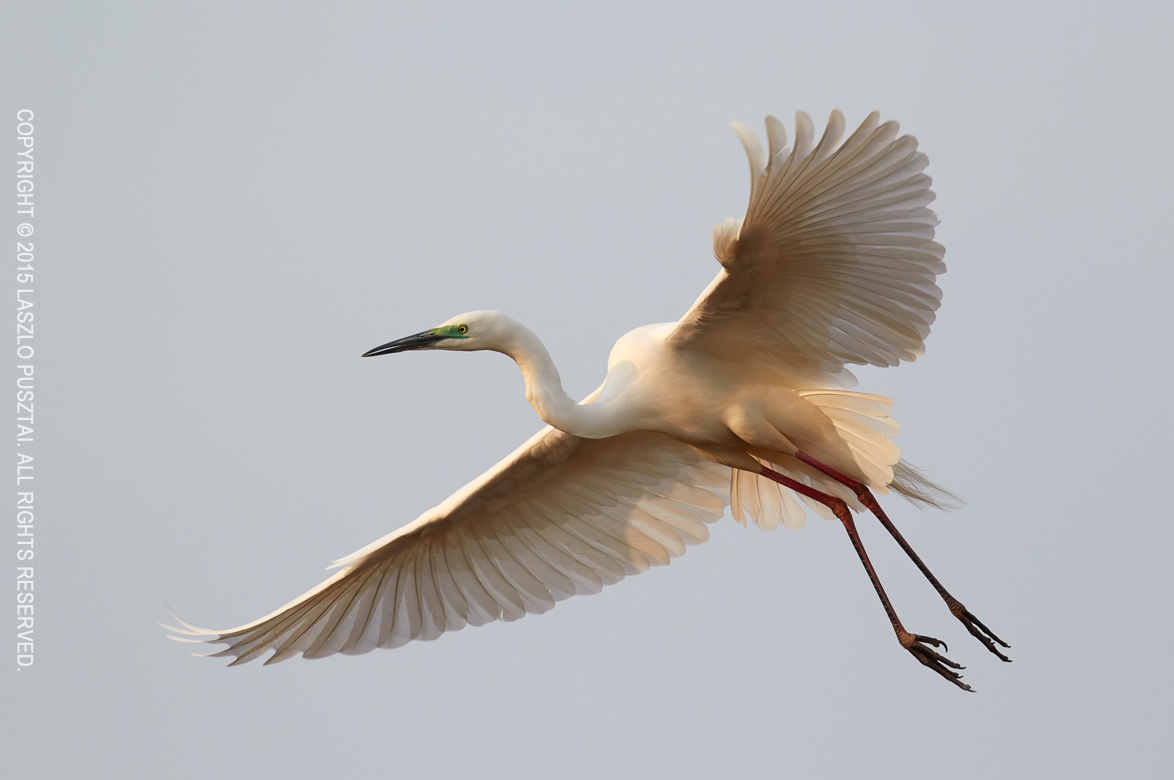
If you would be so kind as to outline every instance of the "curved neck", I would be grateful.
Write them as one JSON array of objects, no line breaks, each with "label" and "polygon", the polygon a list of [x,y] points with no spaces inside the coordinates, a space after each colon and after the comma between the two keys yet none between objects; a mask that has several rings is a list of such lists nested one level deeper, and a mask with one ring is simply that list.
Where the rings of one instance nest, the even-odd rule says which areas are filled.
[{"label": "curved neck", "polygon": [[509,342],[501,351],[513,359],[519,366],[525,379],[527,399],[544,422],[567,433],[584,438],[607,438],[627,431],[613,410],[608,410],[607,405],[590,402],[577,403],[568,396],[561,384],[561,378],[547,349],[533,332],[518,324]]}]

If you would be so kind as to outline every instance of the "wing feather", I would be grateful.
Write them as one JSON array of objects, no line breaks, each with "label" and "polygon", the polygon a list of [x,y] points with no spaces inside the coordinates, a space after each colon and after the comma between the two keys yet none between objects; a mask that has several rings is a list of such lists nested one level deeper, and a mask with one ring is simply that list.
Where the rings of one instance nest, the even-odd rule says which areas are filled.
[{"label": "wing feather", "polygon": [[[377,629],[377,621],[372,620],[383,581],[386,576],[386,570],[372,569],[369,577],[365,579],[360,598],[354,610],[355,618],[352,630],[339,647],[339,652],[348,652],[348,648],[353,648],[356,653],[366,652],[376,647],[376,638],[372,635]],[[372,626],[376,627],[373,631]]]},{"label": "wing feather", "polygon": [[420,636],[419,602],[415,584],[416,580],[417,547],[413,547],[404,554],[396,584],[396,597],[394,602],[386,605],[393,610],[393,621],[389,626],[389,635],[386,646],[393,647],[400,646]]},{"label": "wing feather", "polygon": [[729,470],[704,460],[693,448],[657,434],[642,432],[586,441],[547,427],[501,463],[410,524],[338,562],[343,568],[317,587],[267,617],[231,630],[208,630],[183,623],[176,638],[228,645],[212,655],[231,657],[233,666],[268,655],[269,664],[300,654],[310,658],[367,652],[377,647],[396,647],[414,639],[431,640],[446,632],[546,611],[570,595],[598,593],[603,586],[669,561],[708,536],[707,524],[721,517],[727,498]]},{"label": "wing feather", "polygon": [[337,600],[331,609],[326,628],[317,632],[317,636],[304,651],[307,658],[319,657],[337,652],[338,648],[329,649],[336,641],[341,646],[341,640],[349,635],[351,627],[361,610],[356,609],[356,602],[361,600],[366,580],[370,578],[372,571],[367,571],[355,579],[347,588],[343,597]]},{"label": "wing feather", "polygon": [[449,538],[445,545],[448,570],[456,586],[465,598],[469,609],[466,619],[470,625],[479,626],[499,619],[502,611],[500,606],[477,578],[470,563],[460,538]]}]

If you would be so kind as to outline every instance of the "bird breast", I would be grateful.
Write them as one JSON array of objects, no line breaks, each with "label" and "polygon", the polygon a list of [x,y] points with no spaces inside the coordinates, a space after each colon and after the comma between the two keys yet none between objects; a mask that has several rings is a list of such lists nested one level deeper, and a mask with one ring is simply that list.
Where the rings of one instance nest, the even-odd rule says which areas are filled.
[{"label": "bird breast", "polygon": [[617,341],[609,357],[608,374],[596,403],[604,404],[618,416],[622,415],[629,429],[653,430],[690,443],[728,443],[732,435],[722,420],[724,409],[738,390],[737,383],[711,359],[699,353],[680,352],[668,346],[666,339],[677,323],[661,323],[632,330]]},{"label": "bird breast", "polygon": [[783,369],[762,364],[723,360],[707,353],[670,346],[667,338],[677,324],[664,323],[635,329],[617,341],[609,359],[609,372],[596,402],[606,407],[606,415],[627,430],[653,430],[714,454],[741,452],[751,449],[791,452],[800,444],[823,450],[833,445],[838,449],[826,452],[830,463],[852,463],[840,456],[838,436],[830,419],[805,397],[804,389]]}]

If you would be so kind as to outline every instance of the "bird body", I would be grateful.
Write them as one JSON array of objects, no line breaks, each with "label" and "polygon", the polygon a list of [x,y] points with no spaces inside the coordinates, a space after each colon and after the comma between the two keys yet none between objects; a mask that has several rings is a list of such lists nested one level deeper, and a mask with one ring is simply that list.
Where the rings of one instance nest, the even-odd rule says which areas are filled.
[{"label": "bird body", "polygon": [[[636,328],[618,339],[609,356],[607,376],[598,390],[577,404],[563,390],[556,366],[540,339],[523,325],[498,312],[480,311],[461,314],[444,323],[440,328],[466,326],[469,336],[458,346],[462,351],[491,350],[508,355],[520,366],[526,383],[526,397],[542,420],[554,428],[585,439],[606,438],[638,430],[659,433],[695,447],[703,457],[735,469],[754,471],[765,461],[777,470],[837,494],[843,486],[793,458],[799,449],[884,493],[894,478],[891,469],[899,452],[888,440],[899,429],[887,415],[888,399],[840,390],[820,389],[784,367],[763,360],[750,366],[733,365],[719,357],[678,344],[672,337],[680,323],[662,323]],[[859,467],[851,445],[877,453],[881,468],[871,475]],[[851,414],[829,415],[826,406],[833,403],[875,424],[851,427],[844,419]],[[835,379],[823,376],[824,385]],[[778,490],[763,484],[762,490]]]},{"label": "bird body", "polygon": [[751,200],[743,220],[729,219],[714,228],[713,252],[722,270],[680,321],[639,327],[616,341],[602,386],[580,403],[567,396],[549,351],[532,331],[498,311],[467,312],[428,330],[376,347],[364,357],[414,350],[498,351],[514,359],[525,377],[526,397],[547,427],[486,473],[413,522],[339,561],[341,572],[271,615],[231,630],[175,629],[182,640],[228,644],[220,653],[240,664],[270,652],[267,664],[301,653],[310,658],[398,646],[414,639],[435,639],[446,631],[543,612],[570,595],[593,592],[628,575],[665,563],[708,536],[707,527],[730,505],[735,518],[765,528],[803,526],[807,510],[843,523],[905,650],[961,688],[956,664],[933,650],[940,640],[908,633],[900,623],[856,533],[852,512],[870,511],[889,530],[972,634],[1006,661],[994,643],[1006,646],[941,586],[892,525],[872,494],[893,490],[931,505],[944,493],[901,460],[888,398],[847,390],[849,364],[895,365],[920,355],[940,301],[943,247],[934,242],[933,192],[916,141],[873,113],[843,144],[844,118],[835,111],[818,143],[808,116],[797,114],[795,146],[789,146],[781,122],[767,117],[768,154],[746,128],[735,123],[752,168]]}]

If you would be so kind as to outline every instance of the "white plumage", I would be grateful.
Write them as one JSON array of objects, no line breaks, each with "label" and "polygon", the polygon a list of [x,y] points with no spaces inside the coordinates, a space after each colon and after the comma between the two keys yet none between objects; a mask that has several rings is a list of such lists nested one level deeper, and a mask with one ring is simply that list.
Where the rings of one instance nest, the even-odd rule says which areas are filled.
[{"label": "white plumage", "polygon": [[940,491],[900,460],[887,398],[842,389],[851,364],[895,365],[921,354],[941,296],[934,277],[944,271],[942,246],[934,242],[933,192],[916,141],[873,113],[843,145],[844,118],[836,111],[817,144],[809,117],[797,114],[795,149],[788,148],[782,124],[768,116],[768,154],[745,126],[734,123],[751,163],[752,189],[746,216],[715,227],[713,250],[723,269],[680,322],[646,326],[623,336],[613,348],[604,384],[580,404],[566,396],[550,355],[534,333],[498,312],[469,312],[424,332],[377,347],[368,356],[414,349],[495,350],[514,358],[526,378],[527,398],[548,426],[495,467],[413,522],[336,563],[343,568],[326,582],[267,617],[231,630],[174,629],[184,640],[227,644],[218,654],[240,664],[270,653],[267,664],[301,653],[312,658],[434,639],[446,631],[547,610],[569,595],[588,593],[670,560],[709,536],[707,528],[730,502],[735,519],[765,528],[803,526],[805,508],[844,523],[904,646],[924,664],[961,687],[954,663],[930,649],[940,642],[903,630],[856,535],[850,511],[872,510],[913,558],[969,630],[1004,660],[992,641],[1003,644],[940,586],[892,526],[871,495],[892,489],[931,504]]}]

